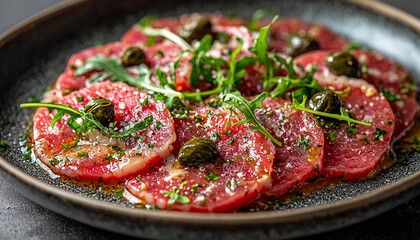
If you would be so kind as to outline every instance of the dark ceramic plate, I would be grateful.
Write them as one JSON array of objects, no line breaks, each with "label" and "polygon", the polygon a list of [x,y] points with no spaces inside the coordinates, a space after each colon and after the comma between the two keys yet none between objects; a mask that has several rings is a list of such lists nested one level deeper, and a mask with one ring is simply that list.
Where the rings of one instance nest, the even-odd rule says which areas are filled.
[{"label": "dark ceramic plate", "polygon": [[0,174],[13,186],[26,196],[41,205],[68,217],[90,225],[131,235],[153,238],[216,239],[221,237],[235,239],[246,238],[263,239],[302,236],[341,227],[373,216],[389,209],[420,193],[420,155],[414,155],[407,166],[396,165],[372,179],[340,185],[336,188],[319,192],[270,212],[223,214],[200,214],[133,209],[129,203],[114,196],[106,196],[101,200],[97,200],[101,193],[89,194],[90,190],[51,179],[40,167],[23,160],[18,141],[24,138],[27,126],[31,119],[31,110],[18,108],[19,104],[25,102],[31,94],[40,100],[43,90],[53,82],[64,69],[67,61],[71,54],[93,45],[116,41],[132,24],[145,15],[176,16],[189,12],[220,12],[224,14],[235,13],[242,17],[249,18],[255,10],[263,8],[278,10],[282,17],[297,16],[309,21],[316,21],[327,25],[342,35],[355,40],[394,59],[410,70],[418,80],[420,71],[417,65],[420,54],[420,21],[375,1],[357,1],[347,2],[322,0],[318,1],[301,0],[287,1],[252,0],[230,1],[223,0],[203,1],[148,0],[140,1],[103,1],[96,0],[67,2],[29,20],[0,37],[0,139],[6,140],[7,148],[0,148]]}]

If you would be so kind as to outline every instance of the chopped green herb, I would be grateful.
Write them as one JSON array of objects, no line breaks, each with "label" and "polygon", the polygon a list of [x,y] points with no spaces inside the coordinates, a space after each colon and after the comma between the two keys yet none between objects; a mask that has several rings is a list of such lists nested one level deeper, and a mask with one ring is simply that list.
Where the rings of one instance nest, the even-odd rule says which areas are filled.
[{"label": "chopped green herb", "polygon": [[51,166],[55,167],[59,162],[60,161],[55,158],[54,158],[51,160],[50,161]]},{"label": "chopped green herb", "polygon": [[5,140],[1,140],[0,143],[0,147],[6,147],[7,145]]},{"label": "chopped green herb", "polygon": [[217,175],[213,173],[209,172],[207,176],[204,178],[208,181],[215,181],[221,178]]},{"label": "chopped green herb", "polygon": [[382,86],[380,90],[381,92],[387,100],[389,102],[394,102],[401,101],[401,99],[400,99],[394,94],[388,91],[386,91]]},{"label": "chopped green herb", "polygon": [[304,150],[308,150],[307,149],[311,144],[311,139],[310,141],[309,136],[305,136],[303,139],[299,133],[298,137],[297,144],[298,147],[303,147]]},{"label": "chopped green herb", "polygon": [[190,200],[189,198],[185,196],[179,195],[179,193],[183,186],[187,185],[187,181],[184,181],[179,187],[175,187],[172,192],[162,190],[162,193],[166,196],[170,198],[167,203],[170,205],[171,205],[176,202],[177,203],[185,204],[190,202]]},{"label": "chopped green herb", "polygon": [[148,148],[154,148],[155,144],[156,143],[149,143],[148,146]]},{"label": "chopped green herb", "polygon": [[357,129],[354,127],[349,127],[344,129],[346,130],[348,134],[346,135],[349,137],[351,137],[357,133]]},{"label": "chopped green herb", "polygon": [[376,131],[371,135],[375,136],[374,140],[377,141],[381,140],[382,141],[384,137],[387,133],[388,132],[379,128],[376,128]]},{"label": "chopped green herb", "polygon": [[76,96],[77,101],[79,102],[83,102],[84,101],[84,97],[78,97]]},{"label": "chopped green herb", "polygon": [[211,136],[211,140],[215,141],[218,140],[222,140],[223,139],[220,133],[220,131],[218,131]]},{"label": "chopped green herb", "polygon": [[113,191],[114,195],[117,195],[115,196],[121,197],[123,194],[124,190],[122,187],[121,189],[117,189]]},{"label": "chopped green herb", "polygon": [[156,53],[158,56],[163,57],[164,55],[164,53],[160,50],[159,49]]},{"label": "chopped green herb", "polygon": [[331,140],[331,141],[335,141],[336,139],[340,138],[340,136],[336,137],[335,135],[334,137],[335,131],[329,130],[329,135],[328,135]]},{"label": "chopped green herb", "polygon": [[370,143],[367,138],[368,137],[366,137],[362,139],[365,143],[367,145],[371,144]]},{"label": "chopped green herb", "polygon": [[156,129],[159,130],[161,129],[162,125],[163,124],[159,121],[157,121],[156,124]]},{"label": "chopped green herb", "polygon": [[86,152],[81,152],[83,153],[79,153],[78,152],[77,157],[83,158],[81,157],[87,157],[88,155],[88,153]]}]

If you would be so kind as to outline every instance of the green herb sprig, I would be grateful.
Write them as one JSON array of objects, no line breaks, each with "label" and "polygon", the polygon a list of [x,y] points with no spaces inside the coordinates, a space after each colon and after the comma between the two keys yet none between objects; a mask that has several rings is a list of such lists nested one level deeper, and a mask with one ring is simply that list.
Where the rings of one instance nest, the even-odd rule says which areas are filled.
[{"label": "green herb sprig", "polygon": [[[135,137],[131,134],[134,132],[147,129],[153,121],[153,115],[148,116],[143,120],[137,123],[132,127],[122,132],[116,132],[111,128],[103,126],[100,121],[96,119],[92,113],[87,113],[82,110],[77,110],[72,107],[66,105],[53,103],[24,103],[19,106],[23,108],[32,107],[47,107],[50,113],[57,109],[57,112],[54,116],[51,121],[51,128],[54,128],[56,122],[61,120],[64,115],[69,113],[70,117],[67,123],[69,127],[75,130],[78,135],[82,133],[86,133],[94,128],[98,129],[105,135],[111,137],[124,138],[122,139],[127,140]],[[77,119],[82,119],[82,124],[77,123]]]},{"label": "green herb sprig", "polygon": [[228,94],[224,95],[223,100],[226,102],[232,104],[236,108],[242,112],[245,117],[245,120],[238,122],[234,123],[232,126],[238,125],[246,123],[252,123],[255,125],[248,125],[248,129],[258,131],[267,137],[279,146],[282,146],[282,143],[273,137],[266,129],[258,120],[255,115],[255,110],[262,107],[262,103],[268,95],[267,91],[259,95],[253,100],[251,102],[246,99],[238,92],[228,93]]},{"label": "green herb sprig", "polygon": [[152,72],[146,65],[142,64],[139,67],[139,76],[132,76],[126,71],[122,65],[122,63],[115,58],[106,58],[102,55],[98,55],[87,60],[87,62],[76,70],[74,74],[76,76],[80,76],[90,71],[95,70],[104,70],[104,72],[100,74],[96,77],[91,80],[91,82],[95,82],[108,76],[108,80],[114,82],[123,82],[129,85],[134,86],[140,89],[145,89],[149,91],[153,91],[155,93],[159,93],[166,97],[167,101],[166,102],[168,107],[170,107],[174,98],[178,98],[183,99],[184,97],[182,93],[174,90],[170,84],[166,81],[161,81],[159,86],[151,82],[150,77]]},{"label": "green herb sprig", "polygon": [[350,126],[352,122],[353,123],[368,126],[372,126],[372,124],[370,123],[365,122],[356,120],[349,117],[349,115],[344,108],[341,107],[340,110],[341,114],[339,114],[327,113],[306,108],[306,104],[307,96],[305,95],[302,96],[303,99],[302,102],[299,102],[294,93],[292,93],[293,97],[293,103],[292,108],[298,110],[304,111],[312,114],[326,117],[339,120],[342,121],[347,121]]}]

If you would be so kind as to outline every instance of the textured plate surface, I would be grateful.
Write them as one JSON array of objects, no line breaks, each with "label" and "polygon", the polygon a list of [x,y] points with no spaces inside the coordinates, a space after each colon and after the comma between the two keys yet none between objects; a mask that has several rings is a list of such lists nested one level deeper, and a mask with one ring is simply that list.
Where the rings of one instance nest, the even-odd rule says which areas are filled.
[{"label": "textured plate surface", "polygon": [[322,191],[304,199],[300,199],[274,212],[226,214],[197,214],[149,211],[131,208],[130,203],[113,196],[105,196],[103,200],[97,200],[101,193],[89,194],[90,190],[51,179],[41,168],[22,159],[19,140],[24,138],[33,111],[20,109],[19,104],[27,101],[30,94],[40,100],[44,89],[53,83],[65,67],[67,61],[71,54],[88,47],[118,40],[129,27],[144,15],[156,15],[161,17],[178,16],[184,13],[200,11],[213,12],[219,11],[224,14],[235,13],[241,17],[250,18],[255,10],[263,8],[277,9],[281,17],[297,16],[309,21],[321,22],[349,39],[353,39],[396,60],[411,71],[418,80],[420,76],[417,61],[420,57],[420,34],[415,29],[372,10],[353,3],[326,0],[316,1],[303,0],[293,1],[244,0],[240,1],[158,1],[127,1],[116,3],[112,1],[95,1],[67,3],[21,28],[4,35],[0,39],[0,139],[5,139],[9,146],[0,149],[2,176],[13,186],[26,196],[46,207],[74,219],[91,225],[132,235],[155,238],[192,238],[213,239],[221,236],[234,239],[254,237],[260,239],[288,237],[305,235],[343,226],[359,221],[385,211],[410,198],[420,192],[420,155],[415,155],[408,166],[395,165],[373,179],[347,184],[342,184],[336,188]]}]

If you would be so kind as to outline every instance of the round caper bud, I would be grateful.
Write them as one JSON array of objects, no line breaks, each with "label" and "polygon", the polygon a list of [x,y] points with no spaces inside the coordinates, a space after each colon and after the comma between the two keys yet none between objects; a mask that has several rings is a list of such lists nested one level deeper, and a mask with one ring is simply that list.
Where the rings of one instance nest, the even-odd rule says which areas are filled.
[{"label": "round caper bud", "polygon": [[207,138],[196,138],[189,141],[182,146],[179,152],[178,159],[178,163],[183,166],[192,167],[196,167],[204,163],[214,162],[218,157],[218,153],[217,148],[215,142]]},{"label": "round caper bud", "polygon": [[137,47],[128,47],[124,52],[121,57],[122,62],[124,67],[139,65],[145,62],[146,58],[144,51]]},{"label": "round caper bud", "polygon": [[307,35],[289,35],[288,41],[287,43],[286,50],[287,54],[293,57],[312,51],[319,50],[320,46],[318,42],[313,38]]},{"label": "round caper bud", "polygon": [[318,111],[329,113],[340,113],[341,101],[338,97],[333,91],[329,90],[322,92],[313,95],[311,99],[309,100],[308,105],[307,107],[313,110]]},{"label": "round caper bud", "polygon": [[330,54],[329,54],[327,58],[325,60],[326,65],[329,69],[330,71],[339,76],[342,75],[354,78],[357,78],[361,76],[361,69],[360,64],[358,61],[354,56],[347,52],[334,52]]},{"label": "round caper bud", "polygon": [[210,21],[206,16],[200,15],[192,15],[188,21],[184,25],[182,30],[180,30],[179,35],[181,37],[186,41],[190,43],[194,40],[199,40],[207,34],[210,34],[212,29],[212,25]]},{"label": "round caper bud", "polygon": [[103,126],[108,126],[109,124],[110,123],[114,121],[115,114],[114,109],[114,103],[102,97],[92,98],[84,107],[84,112],[88,113],[92,113],[95,118],[100,121]]}]

